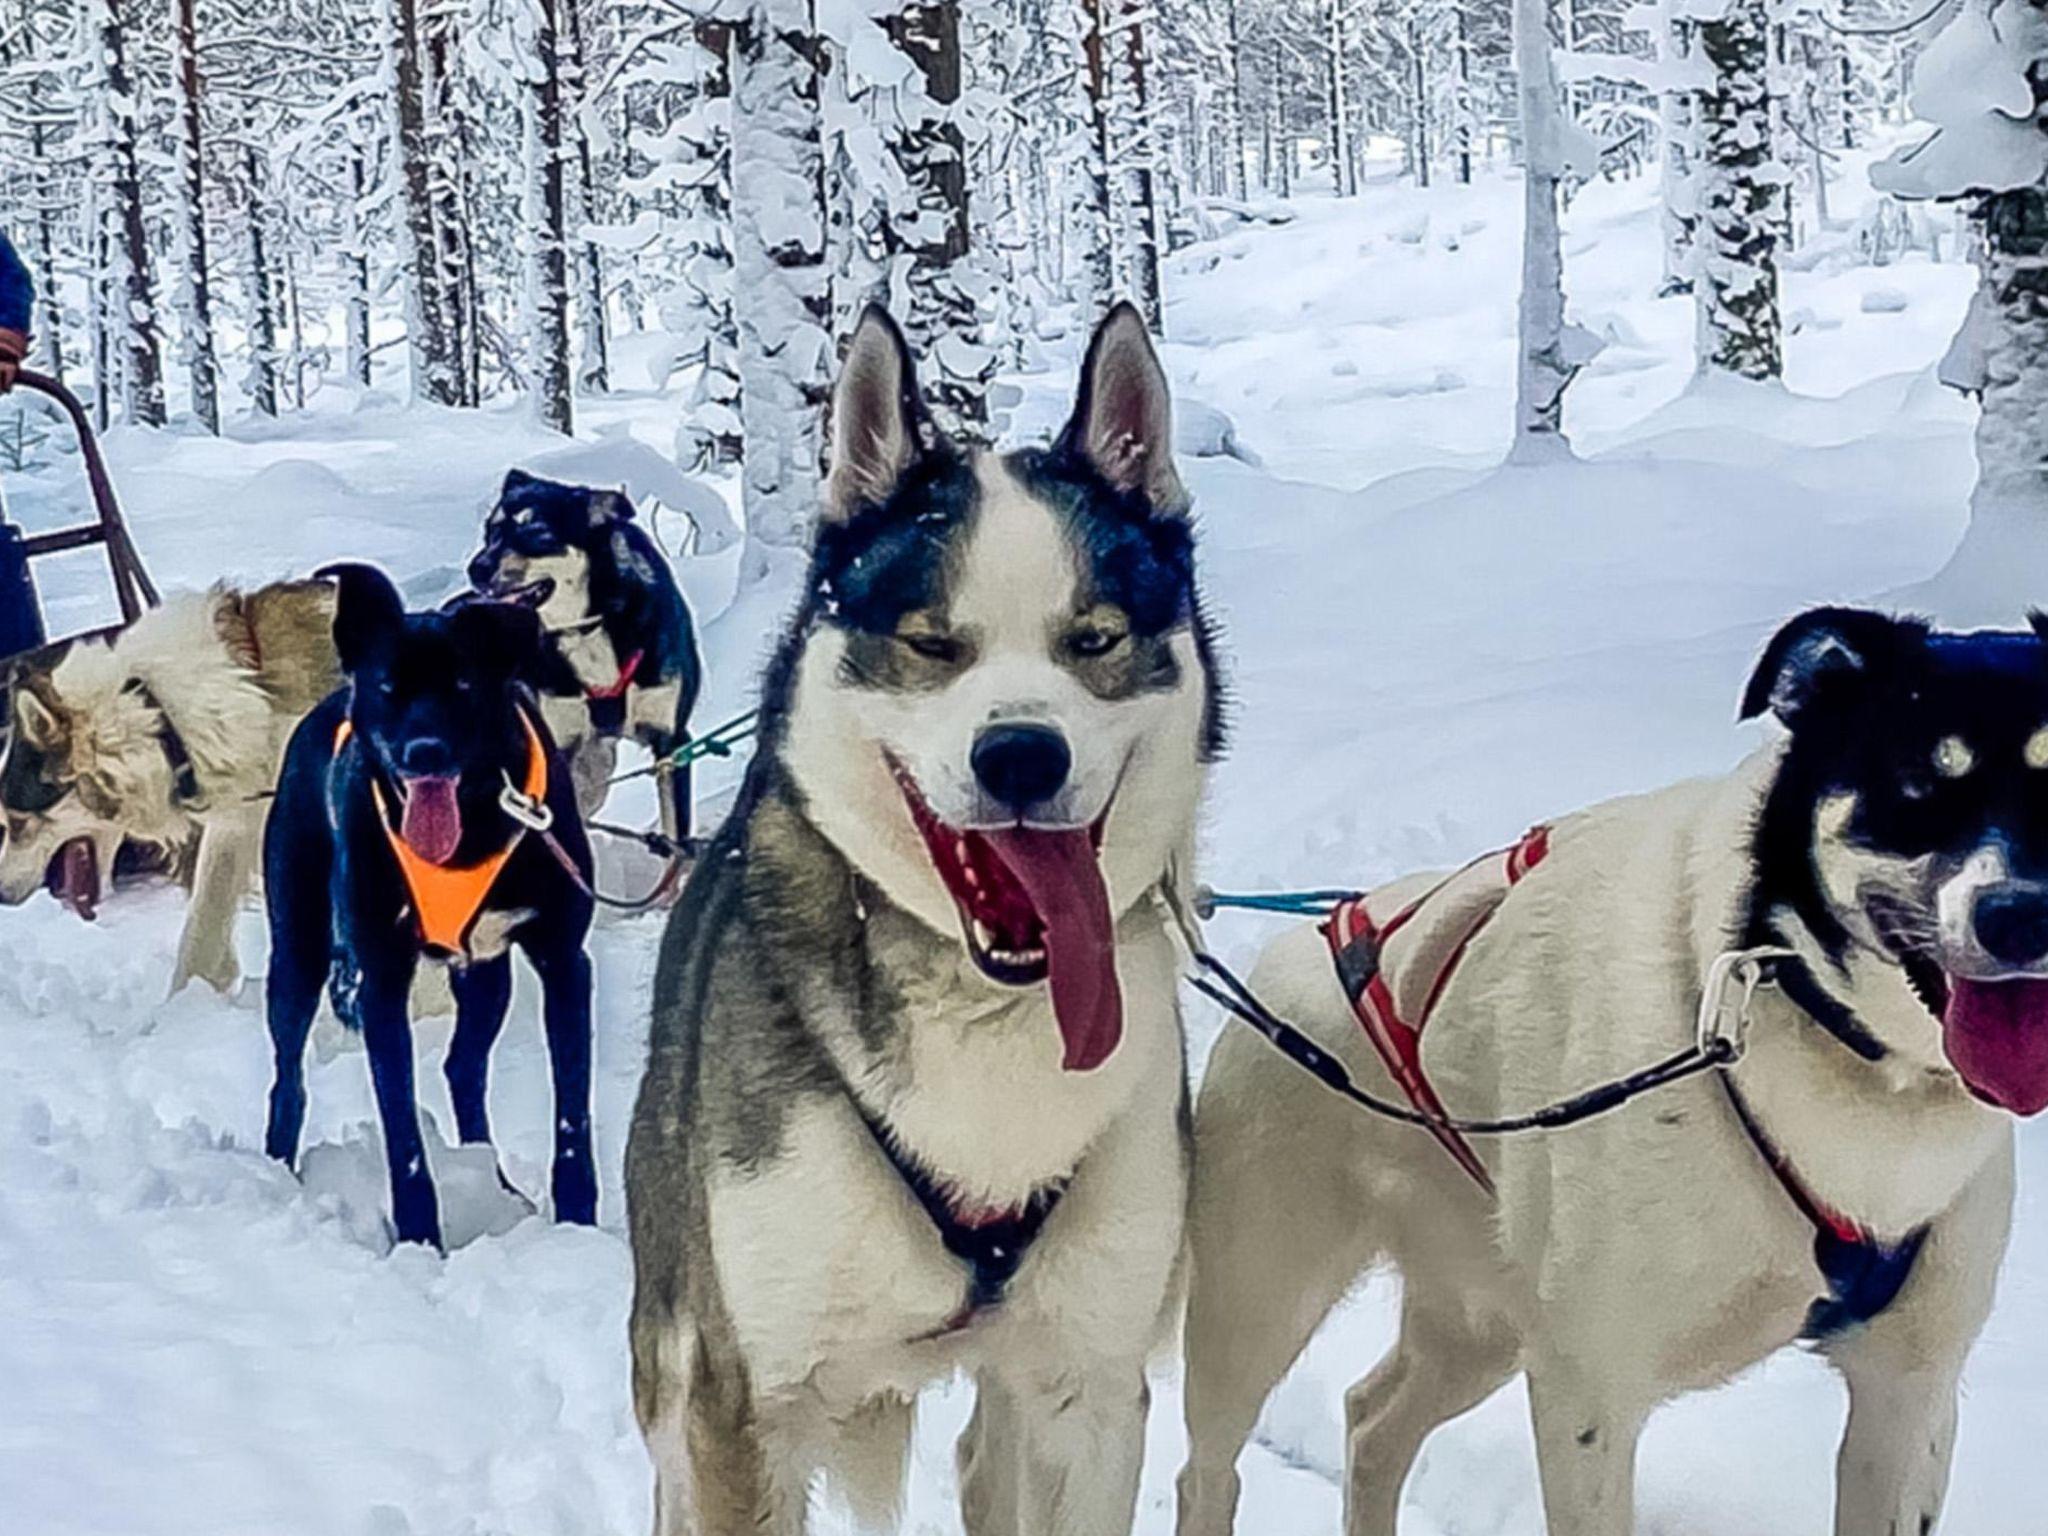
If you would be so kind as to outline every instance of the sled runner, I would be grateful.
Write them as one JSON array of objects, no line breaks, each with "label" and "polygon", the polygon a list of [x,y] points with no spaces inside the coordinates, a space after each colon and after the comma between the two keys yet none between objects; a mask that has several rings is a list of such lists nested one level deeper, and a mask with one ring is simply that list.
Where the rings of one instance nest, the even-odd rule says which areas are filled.
[{"label": "sled runner", "polygon": [[94,520],[31,535],[0,518],[0,663],[44,644],[49,638],[33,573],[33,561],[42,557],[98,545],[104,546],[122,622],[113,628],[126,627],[159,602],[159,594],[146,571],[123,518],[102,451],[84,406],[66,386],[41,373],[23,368],[17,376],[17,386],[50,398],[69,420],[76,435],[96,515]]}]

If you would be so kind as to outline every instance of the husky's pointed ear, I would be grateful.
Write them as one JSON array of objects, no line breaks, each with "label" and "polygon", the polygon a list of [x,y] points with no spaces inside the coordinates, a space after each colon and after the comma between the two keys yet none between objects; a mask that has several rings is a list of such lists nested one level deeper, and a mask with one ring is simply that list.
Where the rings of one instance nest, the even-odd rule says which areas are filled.
[{"label": "husky's pointed ear", "polygon": [[1189,509],[1189,498],[1173,464],[1171,403],[1167,380],[1141,316],[1129,302],[1120,302],[1101,323],[1090,343],[1082,368],[1074,413],[1059,438],[1059,446],[1086,459],[1117,491],[1144,496],[1158,515],[1181,516]]},{"label": "husky's pointed ear", "polygon": [[18,685],[13,694],[15,722],[24,739],[37,748],[47,750],[55,746],[63,739],[64,728],[55,711],[33,690],[25,685]]},{"label": "husky's pointed ear", "polygon": [[885,501],[923,451],[927,420],[907,343],[895,322],[880,305],[868,305],[852,337],[832,399],[830,461],[822,514],[828,521],[845,522],[862,509]]},{"label": "husky's pointed ear", "polygon": [[514,496],[528,491],[539,482],[537,478],[522,469],[515,467],[508,470],[501,485],[499,496],[501,501],[509,500]]},{"label": "husky's pointed ear", "polygon": [[2028,617],[2029,625],[2034,635],[2044,643],[2048,643],[2048,612],[2036,609],[2030,611]]},{"label": "husky's pointed ear", "polygon": [[1739,718],[1749,720],[1769,711],[1793,729],[1823,712],[1832,712],[1872,695],[1910,649],[1923,643],[1929,633],[1927,623],[1853,608],[1820,607],[1797,616],[1780,629],[1766,647],[1744,693]]},{"label": "husky's pointed ear", "polygon": [[337,592],[333,632],[342,671],[352,673],[373,655],[404,616],[403,600],[387,575],[377,567],[359,563],[343,563],[322,568],[317,575],[336,584]]}]

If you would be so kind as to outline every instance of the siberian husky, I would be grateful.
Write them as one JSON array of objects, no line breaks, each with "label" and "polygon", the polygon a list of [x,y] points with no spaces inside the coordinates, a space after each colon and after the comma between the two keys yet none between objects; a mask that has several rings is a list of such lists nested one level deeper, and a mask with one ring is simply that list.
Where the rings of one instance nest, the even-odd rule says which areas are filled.
[{"label": "siberian husky", "polygon": [[[1749,1005],[1749,1049],[1734,1065],[1571,1128],[1483,1143],[1471,1178],[1430,1134],[1361,1114],[1252,1034],[1234,1030],[1218,1044],[1197,1108],[1186,1404],[1192,1450],[1179,1487],[1182,1536],[1222,1536],[1232,1528],[1238,1454],[1268,1393],[1333,1304],[1370,1264],[1390,1260],[1403,1275],[1402,1333],[1392,1352],[1346,1396],[1350,1536],[1392,1536],[1405,1476],[1429,1432],[1527,1372],[1548,1525],[1554,1536],[1629,1536],[1637,1439],[1649,1413],[1676,1394],[1721,1383],[1781,1347],[1806,1339],[1846,1380],[1851,1412],[1837,1467],[1839,1536],[1926,1536],[1944,1503],[1961,1365],[1989,1310],[2012,1210],[2014,1121],[2048,1106],[2048,624],[2029,634],[1950,635],[1864,611],[1819,609],[1792,621],[1766,649],[1742,714],[1775,713],[1787,735],[1730,776],[1597,806],[1550,828],[1547,856],[1506,893],[1443,987],[1424,1040],[1423,1066],[1452,1115],[1513,1115],[1621,1076],[1688,1044],[1717,957],[1757,949],[1773,968]],[[1303,927],[1272,945],[1251,983],[1270,1010],[1307,1030],[1367,1088],[1392,1096],[1320,933]],[[1418,892],[1413,881],[1372,898],[1376,922]],[[1393,974],[1391,995],[1414,1009],[1417,977]]]},{"label": "siberian husky", "polygon": [[175,864],[196,836],[192,900],[177,955],[173,989],[196,977],[225,992],[239,979],[231,932],[237,906],[253,888],[265,808],[291,728],[340,681],[331,637],[332,589],[319,582],[287,582],[245,592],[224,587],[174,597],[114,638],[51,647],[16,668],[0,790],[7,834],[0,846],[0,902],[17,905],[45,885],[81,915],[92,916],[124,847],[150,848]]},{"label": "siberian husky", "polygon": [[626,1184],[637,1277],[631,1323],[636,1405],[657,1473],[656,1530],[666,1536],[800,1532],[818,1476],[867,1521],[887,1522],[898,1505],[915,1394],[957,1370],[979,1383],[962,1457],[965,1523],[972,1533],[1115,1536],[1130,1529],[1143,1449],[1147,1359],[1167,1326],[1182,1234],[1187,1154],[1175,954],[1157,895],[1189,855],[1206,765],[1218,745],[1218,692],[1195,582],[1187,500],[1171,460],[1168,390],[1140,319],[1124,306],[1092,338],[1072,418],[1051,448],[999,454],[957,448],[933,430],[901,334],[875,309],[859,325],[834,397],[831,468],[805,597],[766,680],[761,746],[735,813],[713,840],[671,921],[656,980],[651,1055],[628,1145]]}]

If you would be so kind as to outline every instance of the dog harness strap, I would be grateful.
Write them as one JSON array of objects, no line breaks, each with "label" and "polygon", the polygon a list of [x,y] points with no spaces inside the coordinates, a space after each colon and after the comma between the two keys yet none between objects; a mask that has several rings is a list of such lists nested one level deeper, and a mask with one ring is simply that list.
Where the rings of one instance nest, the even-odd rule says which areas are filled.
[{"label": "dog harness strap", "polygon": [[141,679],[131,679],[124,687],[156,716],[155,736],[172,775],[174,799],[182,804],[191,805],[198,803],[203,797],[195,765],[188,748],[154,691]]},{"label": "dog harness strap", "polygon": [[[373,777],[370,785],[379,820],[410,895],[421,938],[428,946],[458,955],[463,953],[469,931],[502,871],[525,836],[526,828],[518,826],[504,848],[467,867],[444,867],[418,856],[393,825],[382,789]],[[546,751],[531,720],[522,709],[519,716],[528,743],[528,761],[522,793],[530,803],[545,801],[549,778]],[[337,731],[335,743],[337,754],[352,734],[352,722],[344,719]]]},{"label": "dog harness strap", "polygon": [[632,652],[621,667],[617,677],[612,683],[585,688],[589,699],[607,701],[622,698],[631,685],[644,658],[644,648]]},{"label": "dog harness strap", "polygon": [[925,1169],[902,1153],[888,1129],[862,1110],[862,1119],[879,1148],[931,1221],[945,1249],[966,1267],[970,1279],[966,1315],[998,1304],[1071,1181],[1064,1178],[1034,1191],[1022,1205],[1005,1208],[963,1208],[954,1202]]},{"label": "dog harness strap", "polygon": [[1788,958],[1778,961],[1774,969],[1774,979],[1785,995],[1847,1048],[1867,1062],[1884,1060],[1888,1053],[1886,1047],[1855,1015],[1849,1008],[1825,990],[1802,961]]},{"label": "dog harness strap", "polygon": [[1916,1229],[1895,1245],[1886,1244],[1871,1231],[1823,1202],[1800,1177],[1781,1147],[1771,1139],[1742,1096],[1728,1071],[1718,1075],[1741,1126],[1789,1199],[1815,1230],[1814,1260],[1828,1286],[1828,1295],[1816,1299],[1809,1309],[1800,1336],[1807,1341],[1821,1341],[1874,1318],[1890,1306],[1909,1279],[1927,1236],[1927,1227]]},{"label": "dog harness strap", "polygon": [[[1374,925],[1365,896],[1340,901],[1323,927],[1341,985],[1364,1032],[1409,1103],[1429,1121],[1426,1128],[1458,1166],[1490,1195],[1494,1192],[1490,1175],[1465,1137],[1449,1123],[1451,1118],[1421,1065],[1422,1033],[1469,947],[1498,911],[1499,901],[1478,910],[1452,945],[1428,986],[1421,1011],[1412,1022],[1403,1019],[1381,962],[1389,941],[1462,873],[1485,861],[1484,857],[1432,887],[1381,926]],[[1501,899],[1545,859],[1549,851],[1549,827],[1538,825],[1502,855],[1505,884]]]}]

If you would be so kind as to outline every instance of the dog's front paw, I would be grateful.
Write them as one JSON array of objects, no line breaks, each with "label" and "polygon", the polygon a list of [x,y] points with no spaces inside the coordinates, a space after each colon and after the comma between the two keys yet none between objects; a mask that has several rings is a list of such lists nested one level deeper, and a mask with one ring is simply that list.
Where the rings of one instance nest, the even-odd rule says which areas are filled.
[{"label": "dog's front paw", "polygon": [[578,1158],[566,1156],[557,1159],[552,1176],[552,1195],[556,1221],[584,1225],[596,1225],[597,1192],[594,1173],[587,1157]]},{"label": "dog's front paw", "polygon": [[233,952],[209,956],[181,955],[174,969],[170,986],[170,995],[175,996],[196,979],[224,997],[234,997],[241,980],[241,973]]}]

